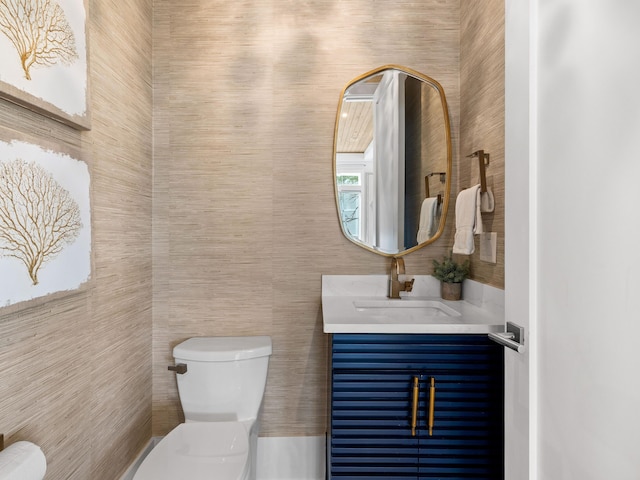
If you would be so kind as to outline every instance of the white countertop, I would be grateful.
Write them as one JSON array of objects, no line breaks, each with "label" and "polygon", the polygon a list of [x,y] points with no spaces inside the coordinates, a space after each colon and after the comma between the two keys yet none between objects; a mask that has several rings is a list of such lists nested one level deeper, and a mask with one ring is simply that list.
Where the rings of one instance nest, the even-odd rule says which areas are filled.
[{"label": "white countertop", "polygon": [[322,288],[323,328],[325,333],[464,333],[478,334],[504,331],[504,294],[502,290],[467,280],[463,286],[463,301],[450,301],[442,300],[439,295],[440,283],[429,275],[409,275],[401,276],[401,280],[415,279],[413,291],[408,293],[402,292],[401,299],[387,299],[388,275],[322,275]]}]

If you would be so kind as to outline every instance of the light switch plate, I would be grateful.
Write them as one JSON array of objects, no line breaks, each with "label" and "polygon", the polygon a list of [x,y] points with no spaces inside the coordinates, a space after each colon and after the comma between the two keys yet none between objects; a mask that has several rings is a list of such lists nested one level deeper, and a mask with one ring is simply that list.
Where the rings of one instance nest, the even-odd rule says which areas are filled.
[{"label": "light switch plate", "polygon": [[480,234],[480,260],[495,264],[497,261],[497,232],[488,232]]}]

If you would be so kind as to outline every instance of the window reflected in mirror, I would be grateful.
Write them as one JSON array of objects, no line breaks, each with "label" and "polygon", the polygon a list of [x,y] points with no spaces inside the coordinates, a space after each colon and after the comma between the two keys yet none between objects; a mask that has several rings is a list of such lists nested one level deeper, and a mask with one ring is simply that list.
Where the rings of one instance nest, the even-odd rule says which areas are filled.
[{"label": "window reflected in mirror", "polygon": [[336,180],[337,180],[340,214],[342,221],[344,230],[350,237],[362,241],[363,241],[361,215],[362,208],[363,188],[360,173],[338,173]]}]

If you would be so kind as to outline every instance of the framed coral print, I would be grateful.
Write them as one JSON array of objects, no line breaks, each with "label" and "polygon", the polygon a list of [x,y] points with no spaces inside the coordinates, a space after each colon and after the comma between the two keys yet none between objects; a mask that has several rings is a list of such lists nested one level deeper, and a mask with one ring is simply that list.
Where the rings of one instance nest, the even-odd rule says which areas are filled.
[{"label": "framed coral print", "polygon": [[7,134],[0,129],[0,311],[7,307],[54,294],[63,294],[75,291],[88,283],[92,273],[90,182],[89,168],[77,152],[60,150],[60,146],[52,147]]},{"label": "framed coral print", "polygon": [[81,130],[90,130],[90,120],[88,108],[88,54],[86,28],[86,10],[84,0],[0,0],[0,97]]}]

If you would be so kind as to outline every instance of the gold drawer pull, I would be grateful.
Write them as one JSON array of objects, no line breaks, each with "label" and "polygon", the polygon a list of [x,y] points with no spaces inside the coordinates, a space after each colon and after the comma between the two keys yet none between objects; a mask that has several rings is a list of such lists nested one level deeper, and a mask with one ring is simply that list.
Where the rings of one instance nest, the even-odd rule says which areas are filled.
[{"label": "gold drawer pull", "polygon": [[435,398],[435,381],[434,377],[431,377],[430,391],[429,410],[428,420],[429,436],[432,436],[433,430],[434,420]]},{"label": "gold drawer pull", "polygon": [[411,433],[412,437],[416,435],[417,418],[418,408],[419,386],[419,380],[417,376],[413,376],[413,395],[412,410]]}]

